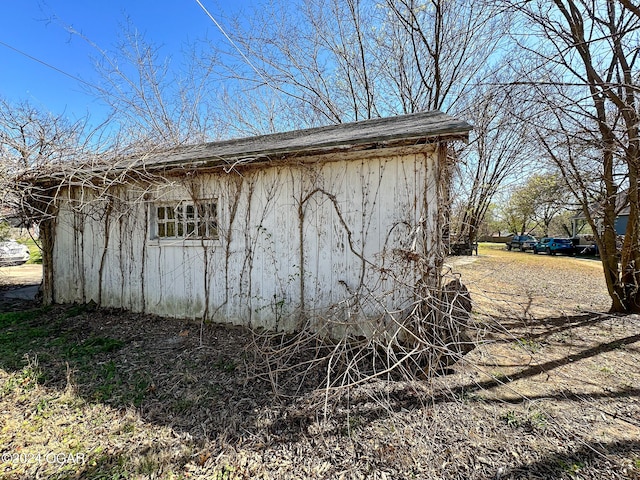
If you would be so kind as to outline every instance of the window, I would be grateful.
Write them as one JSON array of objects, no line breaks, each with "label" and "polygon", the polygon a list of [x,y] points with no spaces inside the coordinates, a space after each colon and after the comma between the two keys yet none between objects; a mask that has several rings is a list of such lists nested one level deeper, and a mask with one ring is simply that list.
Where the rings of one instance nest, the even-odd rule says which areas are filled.
[{"label": "window", "polygon": [[158,204],[154,205],[155,227],[155,238],[160,239],[218,239],[218,210],[217,199],[210,199],[193,202],[184,201],[164,204]]}]

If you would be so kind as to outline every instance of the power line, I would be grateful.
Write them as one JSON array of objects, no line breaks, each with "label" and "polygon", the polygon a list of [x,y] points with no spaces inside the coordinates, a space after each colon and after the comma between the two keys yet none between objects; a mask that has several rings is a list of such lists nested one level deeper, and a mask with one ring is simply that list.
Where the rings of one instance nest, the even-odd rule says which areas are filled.
[{"label": "power line", "polygon": [[221,25],[206,8],[201,2],[200,0],[195,0],[204,12],[213,22],[220,31],[229,42],[238,52],[247,64],[261,77],[264,82],[276,91],[280,91],[271,85],[269,79],[265,77],[251,61],[237,45],[227,33]]},{"label": "power line", "polygon": [[24,56],[29,59],[41,64],[44,66],[57,72],[85,85],[103,92],[106,92],[101,88],[84,80],[48,63],[33,56],[25,52],[2,41],[0,41],[0,45],[1,45]]}]

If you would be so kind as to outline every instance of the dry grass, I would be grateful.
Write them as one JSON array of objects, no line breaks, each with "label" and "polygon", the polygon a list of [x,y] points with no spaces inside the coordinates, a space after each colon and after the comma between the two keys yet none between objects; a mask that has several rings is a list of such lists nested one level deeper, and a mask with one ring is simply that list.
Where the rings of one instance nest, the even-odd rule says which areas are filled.
[{"label": "dry grass", "polygon": [[454,270],[462,273],[476,300],[474,315],[480,346],[464,358],[449,375],[419,382],[376,382],[355,388],[332,400],[330,412],[314,409],[324,392],[310,388],[287,399],[273,396],[269,384],[257,378],[250,331],[209,325],[201,335],[197,325],[153,317],[79,307],[60,307],[0,315],[0,477],[9,479],[46,478],[217,478],[391,478],[486,479],[493,478],[640,479],[640,319],[636,316],[607,316],[608,303],[598,264],[570,258],[549,257],[483,248],[473,262],[457,260]]},{"label": "dry grass", "polygon": [[507,251],[502,244],[482,244],[479,250],[479,257],[452,257],[453,270],[462,273],[465,284],[473,291],[476,310],[484,314],[539,318],[546,316],[570,315],[575,313],[607,311],[611,303],[607,293],[602,270],[602,265],[597,258],[581,258]]}]

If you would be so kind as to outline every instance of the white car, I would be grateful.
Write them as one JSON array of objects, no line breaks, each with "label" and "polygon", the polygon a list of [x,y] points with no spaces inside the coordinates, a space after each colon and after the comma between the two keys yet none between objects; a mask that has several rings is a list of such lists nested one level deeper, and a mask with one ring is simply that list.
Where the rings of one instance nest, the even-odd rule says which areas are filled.
[{"label": "white car", "polygon": [[29,260],[30,256],[30,252],[28,247],[13,240],[0,242],[0,266],[17,265],[23,264]]}]

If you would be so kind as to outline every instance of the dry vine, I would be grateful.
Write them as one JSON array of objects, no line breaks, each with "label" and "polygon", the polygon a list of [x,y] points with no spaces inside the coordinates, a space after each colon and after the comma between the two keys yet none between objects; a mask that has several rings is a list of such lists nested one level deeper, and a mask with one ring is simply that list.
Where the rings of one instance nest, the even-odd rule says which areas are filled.
[{"label": "dry vine", "polygon": [[[26,214],[40,223],[46,273],[44,299],[47,303],[66,299],[144,311],[163,298],[147,288],[147,256],[149,201],[183,195],[195,203],[214,194],[225,200],[224,223],[219,226],[220,246],[212,246],[201,240],[197,258],[182,249],[181,273],[192,269],[202,276],[203,306],[185,313],[200,321],[200,333],[207,322],[229,315],[234,281],[244,289],[239,297],[248,303],[246,323],[252,328],[256,370],[252,374],[269,381],[275,393],[287,395],[321,387],[325,412],[329,411],[329,399],[369,382],[425,379],[444,371],[474,347],[473,335],[469,330],[471,302],[468,292],[456,276],[444,277],[442,264],[446,251],[441,232],[447,231],[449,166],[443,161],[427,166],[434,171],[423,179],[422,193],[409,208],[421,212],[418,219],[400,218],[384,233],[384,249],[373,257],[367,250],[375,210],[381,208],[387,159],[371,165],[363,161],[349,167],[361,177],[359,213],[347,212],[338,193],[341,180],[329,170],[296,160],[262,169],[236,163],[219,167],[213,176],[186,169],[164,172],[146,168],[144,160],[96,161],[88,167],[62,165],[50,172],[28,172],[12,183]],[[353,268],[358,270],[353,283],[337,278],[340,301],[320,309],[304,302],[312,283],[304,266],[308,263],[307,230],[321,210],[334,218],[334,225],[344,236],[344,250],[354,259]],[[297,215],[299,253],[299,274],[279,273],[283,265],[271,225],[286,187]],[[78,292],[56,292],[53,257],[61,209],[67,209],[72,219],[71,271],[78,276]],[[257,262],[269,263],[276,284],[272,298],[264,299],[263,285],[255,285],[254,274]],[[240,260],[232,248],[240,238],[245,247]],[[143,238],[133,238],[140,219],[145,223]],[[267,308],[274,318],[265,324],[261,310]],[[418,154],[417,165],[427,165],[427,154]],[[435,144],[439,157],[446,158],[446,147]],[[158,264],[159,291],[166,274]],[[197,289],[187,275],[184,291]],[[293,285],[297,285],[298,302],[290,293]],[[415,175],[411,163],[403,175]],[[103,232],[100,242],[88,236]],[[142,255],[141,266],[135,265],[136,255]],[[86,276],[98,275],[94,285]],[[238,270],[229,269],[232,261]]]},{"label": "dry vine", "polygon": [[[270,382],[275,392],[285,394],[312,390],[320,387],[324,397],[318,397],[326,414],[329,408],[329,398],[338,398],[353,388],[372,382],[408,382],[421,381],[445,372],[449,366],[458,361],[475,346],[474,334],[469,323],[471,304],[468,292],[458,279],[453,279],[442,288],[442,297],[438,298],[430,292],[423,293],[419,301],[400,311],[384,311],[375,323],[385,327],[368,335],[355,334],[361,327],[358,321],[349,320],[350,315],[356,318],[363,302],[381,303],[374,296],[354,295],[337,308],[334,317],[310,320],[297,334],[266,331],[254,331],[252,350],[256,355],[257,376]],[[352,332],[336,340],[334,330]],[[316,408],[320,405],[316,403],[310,406]]]}]

